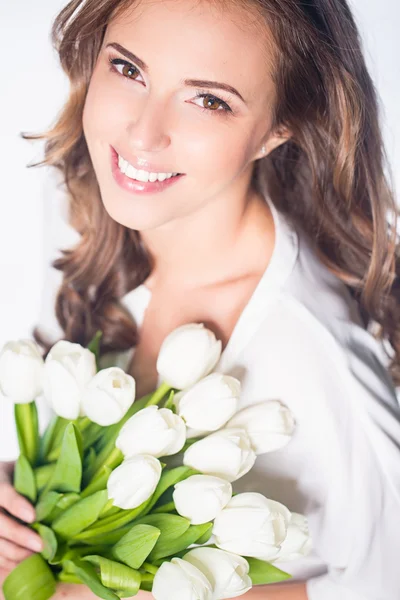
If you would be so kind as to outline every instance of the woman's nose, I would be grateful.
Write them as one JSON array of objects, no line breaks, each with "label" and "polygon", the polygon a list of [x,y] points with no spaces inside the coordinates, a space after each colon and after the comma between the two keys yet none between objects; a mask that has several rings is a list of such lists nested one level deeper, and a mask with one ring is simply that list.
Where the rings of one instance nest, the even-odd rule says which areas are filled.
[{"label": "woman's nose", "polygon": [[148,98],[141,106],[139,113],[132,115],[127,126],[127,131],[130,144],[132,150],[140,151],[155,152],[165,149],[170,143],[170,136],[168,130],[168,121],[165,107],[159,103]]}]

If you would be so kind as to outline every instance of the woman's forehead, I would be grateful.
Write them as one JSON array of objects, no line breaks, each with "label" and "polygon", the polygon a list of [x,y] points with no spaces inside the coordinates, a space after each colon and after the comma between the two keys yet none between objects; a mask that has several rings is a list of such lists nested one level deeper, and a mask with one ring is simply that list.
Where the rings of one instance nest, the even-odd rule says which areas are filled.
[{"label": "woman's forehead", "polygon": [[141,0],[116,16],[110,23],[107,29],[104,45],[116,42],[128,49],[143,60],[149,66],[149,74],[159,68],[163,70],[170,68],[177,78],[210,79],[221,80],[229,78],[228,83],[235,87],[242,86],[250,96],[259,93],[259,86],[265,86],[272,83],[269,76],[270,66],[268,62],[266,49],[271,43],[271,38],[268,28],[257,11],[245,7],[247,3],[201,0]]}]

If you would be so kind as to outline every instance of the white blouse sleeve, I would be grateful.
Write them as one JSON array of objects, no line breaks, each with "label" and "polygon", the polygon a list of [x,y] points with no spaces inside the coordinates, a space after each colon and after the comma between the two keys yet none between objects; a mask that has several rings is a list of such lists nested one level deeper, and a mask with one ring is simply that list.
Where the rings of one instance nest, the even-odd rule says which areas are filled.
[{"label": "white blouse sleeve", "polygon": [[344,357],[340,358],[343,348],[336,353],[323,341],[316,344],[314,353],[307,345],[308,352],[300,360],[303,377],[297,383],[297,392],[318,396],[329,409],[329,418],[338,444],[330,452],[325,447],[321,464],[326,471],[327,485],[325,501],[309,517],[310,531],[315,533],[315,549],[328,566],[328,573],[308,579],[306,587],[309,600],[398,600],[400,596],[400,574],[399,561],[400,539],[400,409],[393,384],[380,359],[380,349],[377,342],[365,331],[359,327],[346,324],[346,338]]}]

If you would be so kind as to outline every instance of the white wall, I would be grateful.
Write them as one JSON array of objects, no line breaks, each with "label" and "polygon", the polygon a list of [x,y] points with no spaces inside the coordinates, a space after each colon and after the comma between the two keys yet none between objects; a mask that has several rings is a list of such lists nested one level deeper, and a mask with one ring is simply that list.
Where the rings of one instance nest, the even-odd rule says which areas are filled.
[{"label": "white wall", "polygon": [[[0,348],[8,340],[29,336],[38,317],[45,270],[50,258],[44,250],[43,239],[47,236],[48,212],[43,210],[43,186],[46,173],[44,169],[27,169],[26,164],[41,157],[41,144],[32,145],[18,137],[20,132],[38,132],[46,129],[53,121],[67,91],[67,82],[59,67],[49,40],[50,25],[55,14],[65,4],[65,0],[51,0],[7,2],[0,0],[0,151],[1,173],[0,228]],[[398,58],[400,54],[399,34],[400,8],[397,0],[351,0],[365,40],[367,57],[382,100],[384,111],[384,129],[389,155],[398,186],[400,178],[400,84]],[[3,403],[0,403],[0,423],[6,421]],[[57,247],[57,238],[52,240]]]}]

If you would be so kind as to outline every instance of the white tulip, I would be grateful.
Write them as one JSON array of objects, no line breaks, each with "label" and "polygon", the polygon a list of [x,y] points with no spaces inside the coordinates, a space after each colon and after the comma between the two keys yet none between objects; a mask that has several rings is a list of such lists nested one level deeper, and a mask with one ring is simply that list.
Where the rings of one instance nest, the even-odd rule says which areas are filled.
[{"label": "white tulip", "polygon": [[257,455],[277,450],[285,446],[290,440],[295,427],[295,421],[292,413],[283,403],[278,400],[268,400],[247,407],[236,413],[227,423],[226,427],[241,427],[245,429],[250,437],[253,449]]},{"label": "white tulip", "polygon": [[308,522],[304,515],[292,512],[289,525],[287,535],[275,560],[284,561],[299,559],[309,554],[312,548],[312,541],[309,535]]},{"label": "white tulip", "polygon": [[212,373],[188,389],[178,393],[174,397],[174,401],[176,408],[178,414],[185,420],[187,427],[197,430],[208,431],[214,431],[224,426],[227,421],[232,417],[237,410],[238,406],[241,387],[239,381],[233,377],[217,373]]},{"label": "white tulip", "polygon": [[240,478],[252,468],[256,459],[256,455],[252,449],[249,437],[244,429],[236,428],[224,428],[194,443],[185,451],[183,459],[183,464],[191,467],[205,474],[214,475],[225,479],[232,482]]},{"label": "white tulip", "polygon": [[214,600],[211,584],[202,572],[189,562],[174,556],[170,561],[163,562],[157,571],[153,581],[151,593],[155,600]]},{"label": "white tulip", "polygon": [[252,582],[249,576],[249,564],[247,560],[241,556],[215,548],[199,547],[191,550],[183,556],[183,559],[189,562],[203,573],[211,583],[213,592],[213,598],[217,600],[237,597],[244,594],[252,588]]},{"label": "white tulip", "polygon": [[112,471],[107,483],[108,497],[114,500],[113,505],[125,509],[132,509],[137,507],[151,497],[155,490],[160,479],[162,470],[160,461],[156,458],[150,455],[136,455],[134,457],[124,460],[121,465]]},{"label": "white tulip", "polygon": [[24,339],[17,341],[10,341],[5,344],[0,354],[0,390],[2,394],[16,404],[26,404],[31,402],[42,392],[43,378],[43,368],[44,362],[39,349],[36,343],[31,340]]},{"label": "white tulip", "polygon": [[215,519],[213,530],[215,537],[215,544],[220,548],[240,555],[258,558],[267,561],[274,559],[278,555],[280,547],[286,537],[291,515],[290,511],[281,503],[268,499],[260,493],[252,492],[236,494]]},{"label": "white tulip", "polygon": [[109,367],[98,372],[90,381],[83,391],[82,398],[82,408],[85,415],[92,421],[103,426],[107,426],[119,422],[125,415],[135,400],[136,387],[135,380],[131,375],[127,374],[119,367]]},{"label": "white tulip", "polygon": [[182,390],[192,385],[211,372],[220,358],[222,344],[220,340],[216,340],[215,334],[201,324],[186,324],[175,329],[166,337],[161,346],[157,361],[157,370],[162,380],[172,387]]},{"label": "white tulip", "polygon": [[169,409],[152,405],[142,409],[132,416],[123,426],[116,441],[116,447],[120,449],[126,458],[130,457],[137,454],[149,454],[157,458],[178,453],[184,445],[186,440],[186,428],[185,423],[182,418],[175,414]]},{"label": "white tulip", "polygon": [[191,524],[200,524],[208,522],[214,519],[227,504],[232,497],[232,485],[224,479],[212,476],[197,474],[199,475],[193,475],[184,480],[177,483],[173,493],[173,499],[177,512],[191,521]]},{"label": "white tulip", "polygon": [[46,358],[44,368],[44,396],[58,416],[72,420],[83,414],[81,404],[83,390],[96,373],[96,361],[93,353],[79,344],[61,340],[52,347]]}]

